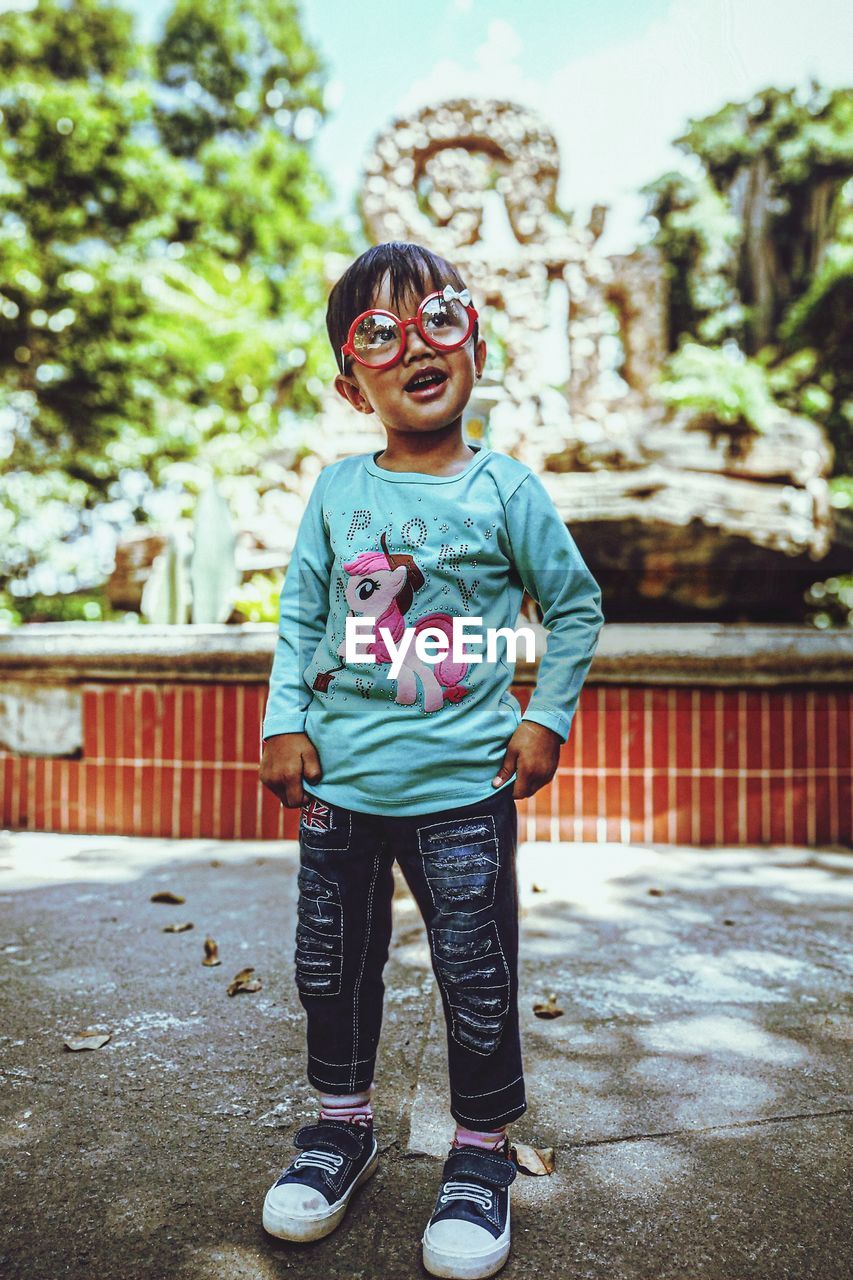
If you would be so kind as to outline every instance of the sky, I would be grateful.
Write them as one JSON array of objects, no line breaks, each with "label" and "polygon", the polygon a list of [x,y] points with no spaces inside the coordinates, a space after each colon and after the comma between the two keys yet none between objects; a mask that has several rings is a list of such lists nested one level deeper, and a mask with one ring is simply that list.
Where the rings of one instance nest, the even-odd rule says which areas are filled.
[{"label": "sky", "polygon": [[[478,95],[511,99],[539,112],[557,137],[561,156],[558,202],[582,221],[596,202],[611,206],[601,251],[626,253],[649,236],[640,223],[645,207],[638,188],[674,167],[689,171],[689,164],[672,143],[692,119],[708,115],[728,101],[743,101],[765,87],[806,88],[812,75],[828,87],[853,87],[853,7],[848,0],[526,0],[433,0],[414,5],[408,0],[388,0],[376,7],[352,0],[301,0],[302,24],[327,64],[329,117],[312,145],[315,157],[334,189],[333,208],[351,220],[364,160],[374,140],[394,117],[443,98]],[[123,0],[138,13],[140,35],[154,35],[171,0]],[[33,0],[0,0],[0,7],[28,7]]]}]

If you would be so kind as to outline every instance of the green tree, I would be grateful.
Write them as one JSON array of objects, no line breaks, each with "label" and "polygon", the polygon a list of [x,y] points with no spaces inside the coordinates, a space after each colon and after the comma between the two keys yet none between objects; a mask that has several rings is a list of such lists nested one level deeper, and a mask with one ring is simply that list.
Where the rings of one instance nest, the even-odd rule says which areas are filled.
[{"label": "green tree", "polygon": [[324,69],[316,52],[302,35],[295,4],[260,0],[177,0],[154,53],[157,80],[162,88],[156,118],[164,142],[175,155],[195,156],[205,141],[225,132],[248,142],[265,121],[273,120],[280,134],[298,141],[313,134],[323,115]]},{"label": "green tree", "polygon": [[673,350],[689,338],[711,346],[731,340],[766,369],[768,383],[781,404],[823,422],[836,449],[836,470],[853,471],[853,375],[851,301],[853,290],[853,94],[848,90],[826,91],[813,82],[808,93],[767,89],[746,103],[728,104],[709,118],[693,122],[676,144],[698,160],[696,177],[670,172],[644,188],[657,229],[654,241],[666,259],[670,286],[670,335]]},{"label": "green tree", "polygon": [[81,535],[114,512],[116,522],[145,517],[143,498],[162,484],[174,462],[207,456],[212,467],[255,469],[258,457],[312,407],[333,367],[322,324],[324,252],[349,248],[341,227],[323,212],[330,193],[311,156],[311,140],[323,118],[323,66],[300,32],[297,6],[288,0],[179,0],[152,49],[136,41],[131,14],[106,0],[41,0],[30,12],[0,14],[0,256],[0,587],[34,590],[33,570],[50,559],[66,588],[103,576],[103,551],[83,559]]}]

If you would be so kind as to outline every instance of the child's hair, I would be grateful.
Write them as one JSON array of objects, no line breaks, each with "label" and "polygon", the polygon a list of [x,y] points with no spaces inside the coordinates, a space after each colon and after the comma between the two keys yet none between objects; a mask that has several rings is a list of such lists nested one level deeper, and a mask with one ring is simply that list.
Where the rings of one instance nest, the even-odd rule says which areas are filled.
[{"label": "child's hair", "polygon": [[[423,246],[412,243],[391,241],[374,246],[355,260],[333,286],[329,297],[326,316],[327,331],[340,372],[344,372],[340,348],[345,344],[351,323],[356,316],[370,308],[375,293],[385,274],[389,273],[392,306],[397,307],[406,292],[418,293],[425,288],[428,280],[436,291],[449,283],[460,291],[467,286],[452,264]],[[478,325],[476,321],[472,335],[475,348],[478,338]]]}]

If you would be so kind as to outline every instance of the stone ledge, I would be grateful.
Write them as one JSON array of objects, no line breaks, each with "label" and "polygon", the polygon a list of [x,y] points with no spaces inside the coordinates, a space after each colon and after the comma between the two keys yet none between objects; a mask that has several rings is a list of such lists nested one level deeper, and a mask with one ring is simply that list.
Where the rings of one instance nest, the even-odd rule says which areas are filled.
[{"label": "stone ledge", "polygon": [[[0,630],[0,680],[64,683],[141,680],[180,682],[258,683],[268,681],[277,632],[273,623],[166,626],[110,624],[44,623]],[[805,684],[853,684],[853,630],[823,632],[804,626],[784,624],[685,623],[613,624],[604,625],[588,678],[589,683],[747,685]],[[517,661],[514,684],[535,684],[538,662]],[[536,625],[538,654],[544,651],[547,632]],[[518,624],[534,625],[522,617]]]}]

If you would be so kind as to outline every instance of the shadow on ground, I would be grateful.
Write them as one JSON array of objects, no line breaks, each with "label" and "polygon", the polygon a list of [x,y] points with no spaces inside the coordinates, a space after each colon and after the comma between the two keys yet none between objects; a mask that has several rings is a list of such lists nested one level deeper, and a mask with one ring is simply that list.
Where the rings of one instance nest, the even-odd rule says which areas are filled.
[{"label": "shadow on ground", "polygon": [[[268,1184],[292,1156],[291,1135],[315,1113],[314,1093],[304,1076],[303,1014],[293,981],[297,846],[292,842],[225,843],[6,833],[0,836],[2,1160],[0,1270],[5,1280],[98,1276],[100,1280],[230,1280],[281,1276],[422,1277],[419,1245],[452,1129],[447,1104],[445,1032],[421,920],[399,876],[375,1101],[382,1162],[334,1236],[313,1246],[288,1246],[265,1237],[259,1211]],[[845,849],[717,849],[565,844],[521,846],[522,953],[521,1004],[529,1109],[513,1128],[514,1138],[558,1150],[552,1178],[518,1177],[513,1189],[514,1248],[503,1276],[724,1279],[847,1276],[851,1267],[844,1228],[849,1174],[849,1086],[845,1074],[851,1025],[848,923],[853,859]],[[77,1054],[63,1049],[65,1035],[91,1025],[113,1033],[104,1048]],[[253,966],[263,989],[228,998],[227,983],[243,967]],[[554,1021],[535,1018],[532,1003],[553,992],[564,1013]],[[218,942],[221,967],[201,965],[206,935]],[[150,895],[167,888],[186,897],[182,905],[153,904]],[[188,933],[164,934],[165,923],[192,919]]]}]

